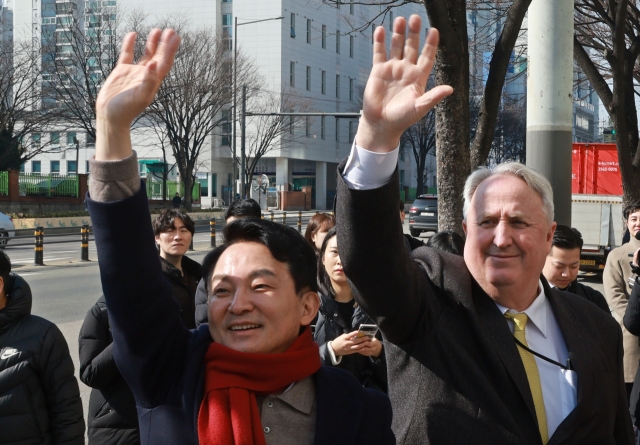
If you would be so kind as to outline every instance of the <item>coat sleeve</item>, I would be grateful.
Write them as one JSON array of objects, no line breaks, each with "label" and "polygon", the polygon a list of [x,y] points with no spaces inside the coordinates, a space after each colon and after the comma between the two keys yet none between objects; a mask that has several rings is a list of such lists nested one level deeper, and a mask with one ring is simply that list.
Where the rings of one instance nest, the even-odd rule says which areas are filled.
[{"label": "coat sleeve", "polygon": [[627,307],[623,319],[625,328],[632,334],[637,336],[640,335],[640,284],[637,278],[631,294],[629,298]]},{"label": "coat sleeve", "polygon": [[98,305],[94,305],[87,313],[79,335],[80,380],[91,388],[102,389],[107,387],[120,377],[120,373],[116,365],[113,355],[113,349],[111,339],[109,333],[109,325],[103,322],[103,317],[107,316]]},{"label": "coat sleeve", "polygon": [[208,298],[206,289],[205,288],[205,278],[203,278],[199,281],[195,295],[195,317],[196,329],[203,324],[208,323],[208,311],[207,302]]},{"label": "coat sleeve", "polygon": [[622,332],[619,328],[617,331],[617,356],[616,358],[619,376],[617,380],[619,382],[616,412],[614,423],[614,437],[616,445],[627,445],[635,443],[634,434],[631,418],[627,395],[624,382],[624,368],[623,359],[624,353]]},{"label": "coat sleeve", "polygon": [[77,381],[74,375],[74,367],[66,341],[57,326],[52,324],[45,334],[41,352],[40,371],[42,385],[46,395],[46,401],[50,419],[50,427],[53,444],[80,445],[84,444],[84,437],[85,425],[83,415],[83,409]]},{"label": "coat sleeve", "polygon": [[355,299],[363,309],[376,323],[389,341],[396,344],[402,343],[421,333],[420,324],[427,316],[427,298],[432,292],[426,274],[412,259],[406,246],[398,211],[399,190],[397,169],[390,181],[380,188],[371,190],[355,190],[348,187],[341,174],[344,162],[338,168],[338,185],[336,209],[337,234],[340,257],[346,274],[353,286]]},{"label": "coat sleeve", "polygon": [[621,324],[628,302],[627,296],[625,289],[624,275],[616,255],[610,254],[607,259],[603,275],[603,284],[605,295],[608,305],[611,310],[614,317]]}]

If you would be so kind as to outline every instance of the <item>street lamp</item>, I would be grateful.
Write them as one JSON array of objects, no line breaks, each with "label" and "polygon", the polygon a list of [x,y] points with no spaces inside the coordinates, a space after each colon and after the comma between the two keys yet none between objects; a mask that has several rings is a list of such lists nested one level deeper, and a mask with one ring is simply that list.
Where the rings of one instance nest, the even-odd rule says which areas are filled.
[{"label": "street lamp", "polygon": [[[233,161],[233,181],[235,185],[236,171],[236,146],[237,132],[236,128],[237,114],[237,55],[238,51],[237,42],[237,30],[238,26],[246,25],[261,22],[275,20],[280,20],[284,19],[284,15],[278,17],[256,20],[240,23],[238,23],[238,18],[234,17],[234,45],[233,80],[233,139],[232,143]],[[241,148],[241,194],[242,192],[241,198],[244,198],[245,188],[245,173],[244,175],[246,159],[244,143]]]}]

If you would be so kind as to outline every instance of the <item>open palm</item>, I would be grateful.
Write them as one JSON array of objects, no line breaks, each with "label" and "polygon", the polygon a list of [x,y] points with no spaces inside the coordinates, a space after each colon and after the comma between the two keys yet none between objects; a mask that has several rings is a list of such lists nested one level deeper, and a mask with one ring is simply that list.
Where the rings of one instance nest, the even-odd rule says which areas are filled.
[{"label": "open palm", "polygon": [[425,87],[434,64],[439,36],[437,30],[431,28],[422,52],[418,51],[421,22],[419,16],[415,15],[409,19],[409,33],[405,39],[406,20],[402,17],[396,18],[388,59],[386,53],[384,28],[380,27],[376,30],[374,37],[373,66],[364,94],[363,107],[363,114],[356,138],[359,145],[373,151],[391,151],[396,147],[403,132],[421,118],[444,98],[454,92],[450,86],[442,85],[425,92]]},{"label": "open palm", "polygon": [[174,31],[169,28],[162,33],[159,29],[155,29],[150,32],[146,43],[144,56],[135,64],[133,64],[133,53],[136,37],[136,33],[129,33],[124,38],[120,57],[116,66],[103,85],[97,98],[96,113],[99,118],[104,118],[114,125],[128,128],[132,121],[151,104],[163,80],[173,64],[174,57],[180,43],[180,39]]}]

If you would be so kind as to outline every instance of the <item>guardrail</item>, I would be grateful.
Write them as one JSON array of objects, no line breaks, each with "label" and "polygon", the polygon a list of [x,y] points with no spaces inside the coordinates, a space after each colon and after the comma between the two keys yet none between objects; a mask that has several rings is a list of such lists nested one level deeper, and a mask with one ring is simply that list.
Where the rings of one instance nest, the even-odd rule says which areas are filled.
[{"label": "guardrail", "polygon": [[[90,226],[86,224],[76,228],[46,228],[46,238],[44,227],[35,228],[33,234],[19,235],[8,238],[12,242],[5,247],[34,246],[34,265],[43,266],[45,245],[78,242],[78,238],[74,240],[54,240],[57,238],[80,235],[80,261],[90,261],[89,254],[89,242],[95,240],[90,236],[92,232]],[[298,232],[302,234],[303,224],[306,225],[311,217],[320,212],[278,212],[270,211],[262,214],[262,218],[277,222],[296,228]],[[214,249],[217,245],[217,232],[223,230],[225,225],[222,218],[217,219],[212,217],[209,221],[198,221],[194,222],[196,233],[206,233],[206,227],[209,226],[210,240],[210,247]],[[193,250],[193,241],[189,250]]]}]

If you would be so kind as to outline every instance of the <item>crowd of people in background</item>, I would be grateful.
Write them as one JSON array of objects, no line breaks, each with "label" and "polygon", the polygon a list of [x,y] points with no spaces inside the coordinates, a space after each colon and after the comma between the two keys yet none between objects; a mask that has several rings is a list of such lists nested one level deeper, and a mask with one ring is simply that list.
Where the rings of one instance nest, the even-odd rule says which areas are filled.
[{"label": "crowd of people in background", "polygon": [[[80,379],[91,388],[87,433],[90,444],[355,444],[594,445],[635,443],[640,409],[639,345],[640,323],[640,201],[623,210],[631,241],[610,252],[604,274],[605,296],[578,281],[582,234],[554,221],[553,190],[546,178],[518,162],[473,171],[465,183],[462,230],[437,232],[426,242],[403,233],[404,203],[399,204],[398,149],[401,133],[454,91],[444,84],[425,91],[438,46],[438,31],[430,29],[423,49],[419,47],[420,18],[396,18],[388,54],[383,27],[374,33],[374,64],[364,95],[363,112],[350,156],[338,166],[335,213],[317,213],[310,220],[303,236],[290,227],[262,219],[260,205],[249,198],[231,203],[225,214],[224,241],[199,264],[186,256],[194,234],[193,220],[179,208],[180,196],[152,222],[130,138],[130,122],[149,105],[172,65],[180,40],[174,30],[151,30],[142,57],[134,64],[135,33],[125,36],[119,62],[101,89],[95,110],[100,121],[87,200],[98,250],[103,294],[88,311],[79,335]],[[30,313],[31,295],[27,282],[11,272],[10,260],[0,251],[0,443],[84,444],[85,423],[68,345],[55,325]]]}]

